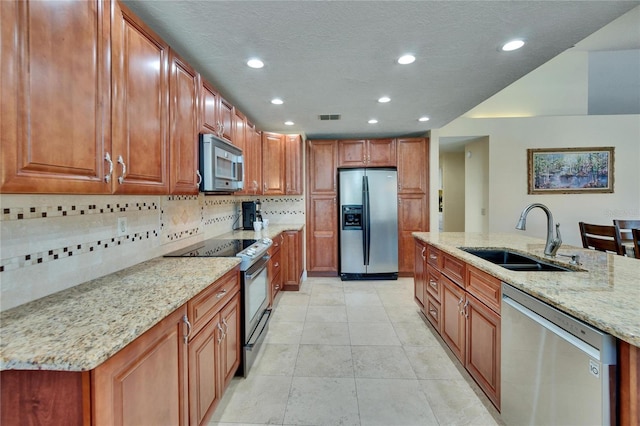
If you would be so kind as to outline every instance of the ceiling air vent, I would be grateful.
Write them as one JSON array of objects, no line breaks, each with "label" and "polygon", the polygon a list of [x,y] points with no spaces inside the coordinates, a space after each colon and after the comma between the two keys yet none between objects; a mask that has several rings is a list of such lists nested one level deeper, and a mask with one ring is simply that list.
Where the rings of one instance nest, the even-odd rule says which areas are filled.
[{"label": "ceiling air vent", "polygon": [[323,114],[318,116],[320,121],[335,120],[339,120],[341,119],[341,115],[339,114]]}]

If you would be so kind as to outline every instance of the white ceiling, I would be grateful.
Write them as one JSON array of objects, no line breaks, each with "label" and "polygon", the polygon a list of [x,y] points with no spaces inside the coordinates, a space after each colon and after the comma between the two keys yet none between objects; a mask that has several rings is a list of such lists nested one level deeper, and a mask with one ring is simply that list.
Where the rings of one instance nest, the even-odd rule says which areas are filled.
[{"label": "white ceiling", "polygon": [[[377,137],[424,134],[427,130],[443,126],[638,5],[640,1],[363,1],[265,1],[125,0],[124,2],[262,130],[305,134],[309,137]],[[500,44],[513,38],[524,38],[528,43],[519,51],[508,53],[497,51]],[[244,63],[254,55],[266,62],[262,70],[249,69]],[[404,53],[413,53],[418,59],[411,65],[398,65],[395,60]],[[340,121],[319,121],[319,114],[342,114]],[[376,100],[383,95],[391,97],[391,102],[381,105]],[[275,96],[286,102],[279,106],[269,104]],[[595,49],[609,49],[611,44],[603,41]],[[432,119],[424,124],[416,120],[426,114]],[[378,125],[366,124],[370,118],[379,119]],[[285,119],[295,121],[295,126],[284,126]]]}]

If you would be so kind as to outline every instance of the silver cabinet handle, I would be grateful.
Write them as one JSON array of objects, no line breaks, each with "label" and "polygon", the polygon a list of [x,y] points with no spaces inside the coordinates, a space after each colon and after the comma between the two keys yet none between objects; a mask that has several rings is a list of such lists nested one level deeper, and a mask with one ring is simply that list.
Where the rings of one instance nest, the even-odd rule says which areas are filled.
[{"label": "silver cabinet handle", "polygon": [[224,332],[219,322],[217,325],[217,327],[220,333],[218,340],[218,344],[220,344],[222,341],[224,337]]},{"label": "silver cabinet handle", "polygon": [[228,333],[228,324],[225,317],[224,319],[223,317],[222,321],[225,328],[224,331],[224,335],[225,337]]},{"label": "silver cabinet handle", "polygon": [[437,288],[437,282],[434,281],[430,279],[429,282],[430,284],[433,288]]},{"label": "silver cabinet handle", "polygon": [[109,163],[109,170],[107,174],[106,174],[104,178],[105,182],[109,183],[110,182],[113,171],[113,160],[112,162],[109,152],[105,153],[105,157],[104,160]]},{"label": "silver cabinet handle", "polygon": [[421,253],[421,257],[424,259],[422,260],[426,260],[425,254],[426,248],[427,247],[423,247]]},{"label": "silver cabinet handle", "polygon": [[469,304],[469,300],[467,300],[464,305],[462,309],[462,313],[468,320],[468,313],[467,308]]},{"label": "silver cabinet handle", "polygon": [[430,254],[430,256],[429,254],[430,259],[435,260],[437,259],[437,255]]},{"label": "silver cabinet handle", "polygon": [[121,155],[119,155],[118,158],[117,163],[122,165],[122,174],[119,178],[118,176],[118,182],[121,184],[123,184],[125,175],[126,175],[126,165]]},{"label": "silver cabinet handle", "polygon": [[187,315],[184,315],[182,319],[183,323],[185,323],[187,326],[187,333],[184,335],[183,336],[184,343],[186,344],[191,333],[192,327],[188,319]]},{"label": "silver cabinet handle", "polygon": [[219,292],[216,294],[216,298],[219,299],[221,298],[226,294],[227,290],[225,289],[223,289],[223,290]]},{"label": "silver cabinet handle", "polygon": [[198,179],[197,184],[199,187],[202,182],[202,177],[199,171],[200,170],[196,170],[196,174]]}]

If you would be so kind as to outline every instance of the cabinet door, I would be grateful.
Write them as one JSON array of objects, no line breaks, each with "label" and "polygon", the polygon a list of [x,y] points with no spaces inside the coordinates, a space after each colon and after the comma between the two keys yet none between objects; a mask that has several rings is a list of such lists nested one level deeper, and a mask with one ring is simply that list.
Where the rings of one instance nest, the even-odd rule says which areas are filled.
[{"label": "cabinet door", "polygon": [[233,144],[242,150],[244,159],[243,168],[243,181],[244,185],[243,189],[234,193],[237,195],[244,195],[248,194],[247,186],[248,179],[250,174],[248,165],[249,157],[247,150],[246,123],[247,124],[246,118],[239,110],[235,109],[234,114],[232,138],[233,138]]},{"label": "cabinet door", "polygon": [[395,167],[397,163],[396,160],[396,139],[373,139],[368,141],[367,167]]},{"label": "cabinet door", "polygon": [[252,189],[251,193],[255,195],[262,193],[263,184],[262,175],[263,175],[262,156],[262,133],[256,129],[253,133],[253,144],[251,152],[253,153],[253,158],[251,161],[250,166],[253,170],[252,174],[254,179],[249,183]]},{"label": "cabinet door", "polygon": [[338,167],[365,167],[367,160],[367,140],[340,140],[338,143]]},{"label": "cabinet door", "polygon": [[442,292],[441,309],[441,336],[458,359],[464,364],[465,346],[465,325],[464,316],[460,313],[465,301],[465,292],[453,282],[443,275],[441,275]]},{"label": "cabinet door", "polygon": [[[261,173],[262,168],[261,165],[262,160],[260,154],[262,149],[256,150],[256,144],[260,145],[262,140],[256,140],[256,133],[255,126],[245,119],[243,124],[245,127],[244,138],[245,140],[243,148],[244,160],[244,189],[235,193],[238,195],[255,195],[259,193],[258,181],[261,181],[261,175],[259,178],[257,173]],[[236,129],[238,129],[238,125],[236,123]]]},{"label": "cabinet door", "polygon": [[169,120],[168,102],[169,98],[169,77],[168,66],[169,46],[121,3],[113,2],[114,13],[112,33],[113,108],[112,112],[113,126],[112,157],[114,164],[114,192],[125,194],[169,194],[169,166],[168,162]]},{"label": "cabinet door", "polygon": [[500,369],[501,331],[500,316],[471,295],[467,293],[464,311],[466,319],[466,346],[465,367],[498,409],[500,408]]},{"label": "cabinet door", "polygon": [[428,194],[428,179],[429,173],[428,154],[428,139],[422,138],[410,138],[408,139],[397,139],[398,189],[400,194],[417,193],[424,194]]},{"label": "cabinet door", "polygon": [[172,51],[171,54],[170,107],[171,127],[170,160],[171,165],[170,182],[170,194],[197,194],[199,181],[198,173],[198,122],[199,74],[187,63]]},{"label": "cabinet door", "polygon": [[220,322],[220,316],[218,314],[190,340],[188,345],[189,373],[189,425],[200,425],[213,411],[219,402],[222,392],[220,385],[220,356],[219,345],[223,338],[224,330]]},{"label": "cabinet door", "polygon": [[426,244],[419,240],[414,240],[414,298],[416,302],[421,309],[424,309],[425,301],[425,290],[426,268],[426,256],[425,258]]},{"label": "cabinet door", "polygon": [[224,392],[240,365],[242,345],[241,338],[240,293],[237,293],[231,301],[224,307],[220,313],[220,319],[224,332],[223,338],[220,343],[220,358],[221,372],[220,377],[221,383],[221,392]]},{"label": "cabinet door", "polygon": [[316,140],[314,141],[308,141],[307,148],[307,190],[309,196],[318,195],[337,195],[337,140]]},{"label": "cabinet door", "polygon": [[308,198],[308,209],[307,207],[308,220],[307,229],[309,229],[309,234],[307,240],[307,271],[310,273],[318,273],[318,275],[332,275],[337,274],[338,268],[338,232],[337,201],[336,196],[313,196]]},{"label": "cabinet door", "polygon": [[398,267],[399,275],[404,276],[411,276],[414,270],[414,256],[412,255],[414,248],[414,239],[411,233],[428,231],[428,214],[426,206],[426,195],[418,194],[409,194],[398,196],[398,234],[399,238]]},{"label": "cabinet door", "polygon": [[285,195],[285,142],[284,135],[273,133],[263,132],[262,148],[263,168],[263,195]]},{"label": "cabinet door", "polygon": [[283,288],[290,290],[299,290],[300,280],[302,272],[302,231],[283,231],[284,240],[282,249],[283,277]]},{"label": "cabinet door", "polygon": [[232,104],[219,95],[218,97],[217,114],[218,126],[219,128],[217,133],[220,137],[225,139],[233,144],[233,128],[234,108]]},{"label": "cabinet door", "polygon": [[187,345],[183,339],[187,330],[182,320],[187,308],[181,307],[91,372],[92,373],[91,385],[93,398],[93,425],[121,425],[159,424],[187,425],[189,416],[187,401]]},{"label": "cabinet door", "polygon": [[217,134],[218,128],[217,110],[219,102],[219,96],[211,84],[202,78],[201,83],[200,119],[200,132],[203,133]]},{"label": "cabinet door", "polygon": [[110,125],[110,24],[109,1],[94,0],[79,2],[0,1],[1,23],[0,27],[1,113],[0,129],[2,136],[0,155],[0,188],[3,193],[111,193],[111,184],[104,180],[110,168],[104,158],[110,147],[111,132]]},{"label": "cabinet door", "polygon": [[302,182],[302,172],[303,168],[302,163],[302,141],[300,135],[285,135],[286,171],[286,175],[285,179],[286,183],[286,195],[300,195],[303,193]]}]

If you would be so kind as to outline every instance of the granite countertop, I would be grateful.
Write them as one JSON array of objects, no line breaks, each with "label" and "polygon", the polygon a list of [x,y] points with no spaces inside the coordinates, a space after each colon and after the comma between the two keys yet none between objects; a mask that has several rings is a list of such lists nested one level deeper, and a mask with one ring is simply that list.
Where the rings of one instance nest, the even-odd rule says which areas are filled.
[{"label": "granite countertop", "polygon": [[580,258],[580,271],[570,272],[532,272],[512,271],[493,264],[457,248],[460,247],[508,248],[520,252],[534,255],[557,264],[575,269],[576,267],[569,264],[570,258],[558,256],[553,260],[544,256],[545,240],[511,233],[491,233],[487,234],[447,232],[437,233],[415,232],[413,236],[432,245],[449,254],[463,260],[469,264],[492,275],[501,280],[601,330],[635,346],[640,346],[640,260],[563,244],[557,254],[573,255],[578,254]]},{"label": "granite countertop", "polygon": [[69,289],[0,313],[0,370],[40,370],[87,371],[98,366],[240,263],[240,258],[156,258]]}]

